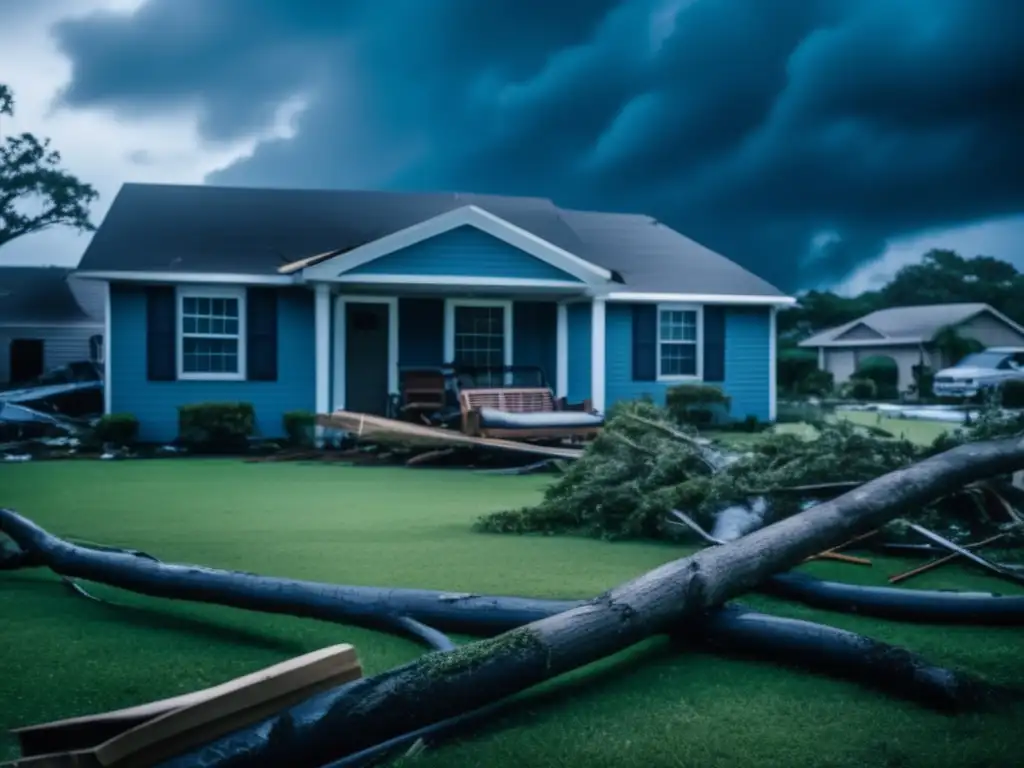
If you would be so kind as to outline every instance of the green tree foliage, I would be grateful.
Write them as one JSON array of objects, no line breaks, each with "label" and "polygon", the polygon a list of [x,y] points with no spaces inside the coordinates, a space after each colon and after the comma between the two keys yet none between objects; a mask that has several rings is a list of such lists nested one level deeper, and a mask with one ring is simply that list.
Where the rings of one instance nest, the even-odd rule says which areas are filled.
[{"label": "green tree foliage", "polygon": [[[30,133],[25,132],[4,138],[0,146],[0,247],[22,236],[42,231],[54,226],[69,226],[82,231],[93,231],[95,227],[90,220],[89,206],[99,196],[94,188],[61,168],[61,155],[50,147],[50,139],[40,139]],[[0,83],[0,116],[13,116],[15,105],[13,94],[10,88]]]},{"label": "green tree foliage", "polygon": [[950,250],[932,250],[924,255],[919,263],[908,265],[900,269],[889,283],[877,291],[866,292],[856,297],[843,297],[829,291],[810,291],[802,295],[797,306],[778,313],[778,326],[781,344],[788,340],[794,343],[818,331],[840,325],[879,309],[903,306],[973,302],[986,303],[1020,323],[1024,323],[1024,278],[1011,263],[989,256],[963,257]]}]

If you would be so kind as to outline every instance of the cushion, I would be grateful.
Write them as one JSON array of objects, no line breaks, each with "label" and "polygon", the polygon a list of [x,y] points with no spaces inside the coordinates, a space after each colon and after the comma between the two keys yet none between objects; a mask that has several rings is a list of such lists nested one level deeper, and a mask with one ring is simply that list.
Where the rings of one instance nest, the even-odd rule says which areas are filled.
[{"label": "cushion", "polygon": [[525,429],[591,427],[601,427],[604,423],[604,416],[597,414],[593,414],[580,411],[565,411],[526,413],[513,413],[490,408],[480,408],[480,425],[486,429]]}]

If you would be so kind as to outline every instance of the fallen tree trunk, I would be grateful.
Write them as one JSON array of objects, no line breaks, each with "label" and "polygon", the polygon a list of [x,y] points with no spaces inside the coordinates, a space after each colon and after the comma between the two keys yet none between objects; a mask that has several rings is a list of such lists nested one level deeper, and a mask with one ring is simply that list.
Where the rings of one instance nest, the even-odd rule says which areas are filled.
[{"label": "fallen tree trunk", "polygon": [[313,768],[416,729],[476,709],[614,653],[659,632],[698,630],[707,611],[758,585],[772,574],[792,567],[812,555],[890,521],[903,510],[916,508],[980,478],[1013,472],[1024,467],[1024,441],[1014,439],[964,445],[869,482],[844,495],[734,541],[667,564],[583,604],[490,639],[442,653],[430,653],[416,661],[309,699],[258,725],[168,764],[228,767],[284,765]]}]

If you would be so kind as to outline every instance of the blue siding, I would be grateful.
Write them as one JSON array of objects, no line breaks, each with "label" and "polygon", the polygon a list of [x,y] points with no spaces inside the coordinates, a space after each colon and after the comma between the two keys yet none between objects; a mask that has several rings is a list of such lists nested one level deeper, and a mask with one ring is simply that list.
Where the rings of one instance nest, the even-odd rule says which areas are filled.
[{"label": "blue siding", "polygon": [[[725,319],[725,380],[723,388],[732,399],[730,418],[741,419],[751,414],[764,421],[769,419],[769,335],[770,329],[769,310],[762,308],[727,307]],[[663,405],[666,389],[672,384],[654,381],[632,381],[632,307],[626,304],[608,303],[606,318],[606,399],[609,406],[616,401],[638,399],[646,395]]]},{"label": "blue siding", "polygon": [[[436,276],[462,276],[504,278],[547,279],[580,282],[577,278],[478,229],[468,226],[463,226],[348,270],[345,274],[374,274]],[[345,263],[342,255],[340,263]]]},{"label": "blue siding", "polygon": [[315,405],[314,324],[313,293],[304,289],[284,289],[280,292],[278,309],[279,381],[148,381],[146,377],[146,301],[143,288],[115,283],[111,288],[111,336],[108,352],[111,356],[112,411],[133,413],[140,421],[140,439],[144,441],[171,441],[178,433],[177,406],[207,401],[240,401],[252,403],[255,407],[259,434],[272,437],[283,436],[282,414],[290,410],[313,410]]},{"label": "blue siding", "polygon": [[554,302],[525,301],[513,303],[513,361],[515,365],[538,366],[542,369],[550,387],[554,388],[557,374],[557,306]]},{"label": "blue siding", "polygon": [[568,385],[567,400],[572,404],[591,398],[591,317],[592,309],[590,303],[574,303],[567,306],[568,344]]}]

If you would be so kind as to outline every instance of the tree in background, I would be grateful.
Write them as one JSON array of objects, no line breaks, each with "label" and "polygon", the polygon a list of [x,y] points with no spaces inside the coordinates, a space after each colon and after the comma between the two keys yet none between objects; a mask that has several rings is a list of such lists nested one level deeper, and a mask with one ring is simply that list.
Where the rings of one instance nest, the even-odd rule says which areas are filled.
[{"label": "tree in background", "polygon": [[[96,228],[90,220],[89,206],[99,196],[94,188],[61,168],[61,155],[50,147],[50,139],[40,139],[29,132],[6,137],[0,145],[0,247],[22,236],[42,231],[54,226],[69,226],[88,233]],[[9,86],[0,84],[0,118],[14,115],[14,96]]]}]

